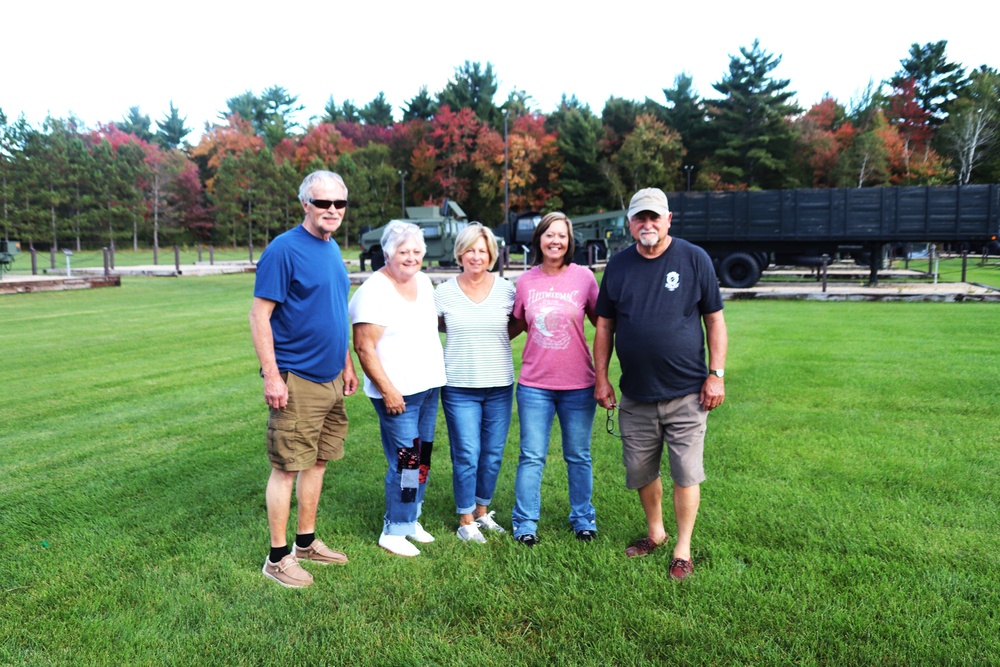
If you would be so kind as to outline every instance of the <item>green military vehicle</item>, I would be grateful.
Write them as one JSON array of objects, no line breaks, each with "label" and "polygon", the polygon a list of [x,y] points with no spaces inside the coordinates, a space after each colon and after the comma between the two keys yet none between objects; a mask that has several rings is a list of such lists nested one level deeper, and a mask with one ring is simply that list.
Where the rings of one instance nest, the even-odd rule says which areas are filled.
[{"label": "green military vehicle", "polygon": [[[414,223],[421,228],[427,248],[424,260],[430,264],[436,262],[440,267],[455,267],[454,248],[455,240],[460,232],[469,224],[466,214],[458,204],[446,199],[441,207],[430,206],[406,207],[407,218],[391,220],[387,225],[396,222]],[[363,227],[359,236],[361,270],[365,269],[365,262],[369,261],[373,271],[382,268],[385,263],[381,240],[386,224],[373,229]],[[498,238],[498,245],[503,245],[502,240]]]},{"label": "green military vehicle", "polygon": [[20,241],[5,239],[0,239],[0,276],[5,271],[9,271],[15,259],[16,255],[20,254]]},{"label": "green military vehicle", "polygon": [[577,263],[593,263],[599,261],[605,261],[609,256],[630,245],[633,241],[628,228],[625,211],[615,216],[610,216],[605,212],[578,216],[571,216],[577,248]]},{"label": "green military vehicle", "polygon": [[[605,260],[610,255],[628,245],[631,241],[624,215],[610,215],[603,213],[578,216],[570,216],[573,226],[576,251],[573,259],[575,263],[586,265]],[[529,211],[523,213],[512,215],[509,223],[500,225],[496,231],[497,236],[502,237],[511,252],[525,252],[527,263],[531,264],[530,247],[534,231],[545,214],[537,211]]]}]

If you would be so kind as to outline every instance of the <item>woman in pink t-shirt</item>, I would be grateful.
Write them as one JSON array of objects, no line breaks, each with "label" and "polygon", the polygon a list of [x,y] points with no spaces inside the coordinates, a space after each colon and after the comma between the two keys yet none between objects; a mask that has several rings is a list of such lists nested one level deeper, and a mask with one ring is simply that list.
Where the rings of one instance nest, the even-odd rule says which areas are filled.
[{"label": "woman in pink t-shirt", "polygon": [[594,322],[598,285],[593,273],[587,268],[571,263],[575,247],[571,221],[561,212],[547,214],[535,230],[532,245],[533,256],[538,264],[518,278],[513,313],[517,330],[527,332],[516,396],[520,427],[520,453],[515,485],[515,504],[512,514],[514,538],[529,547],[538,542],[537,530],[541,503],[541,481],[547,455],[553,418],[558,415],[562,436],[563,456],[567,465],[571,524],[579,540],[589,541],[596,536],[596,512],[591,502],[592,490],[591,435],[596,406],[593,394],[596,378],[591,354],[584,332],[584,317]]}]

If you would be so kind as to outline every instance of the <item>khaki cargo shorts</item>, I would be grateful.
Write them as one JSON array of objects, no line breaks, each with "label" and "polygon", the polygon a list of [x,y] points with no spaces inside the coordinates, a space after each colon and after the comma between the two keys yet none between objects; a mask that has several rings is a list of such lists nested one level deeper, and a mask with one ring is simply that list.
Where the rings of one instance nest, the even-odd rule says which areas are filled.
[{"label": "khaki cargo shorts", "polygon": [[331,461],[344,457],[344,442],[348,428],[348,419],[344,404],[344,381],[342,372],[331,382],[315,383],[291,373],[281,373],[288,387],[288,403],[284,409],[270,408],[267,426],[267,451],[272,467],[283,471],[299,471],[312,468],[318,460]]},{"label": "khaki cargo shorts", "polygon": [[704,443],[708,412],[701,407],[699,393],[694,393],[673,400],[654,403],[636,402],[623,395],[620,402],[619,421],[623,447],[623,460],[626,470],[626,487],[631,490],[639,489],[659,478],[664,442],[667,447],[672,481],[682,487],[699,484],[706,479],[703,465]]}]

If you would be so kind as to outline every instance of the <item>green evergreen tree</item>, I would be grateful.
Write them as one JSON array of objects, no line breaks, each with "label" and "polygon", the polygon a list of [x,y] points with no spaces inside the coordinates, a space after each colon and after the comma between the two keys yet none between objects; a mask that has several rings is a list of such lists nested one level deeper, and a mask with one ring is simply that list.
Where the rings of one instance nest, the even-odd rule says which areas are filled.
[{"label": "green evergreen tree", "polygon": [[712,156],[721,181],[729,185],[768,189],[794,186],[793,151],[793,133],[790,118],[801,111],[790,99],[795,93],[787,89],[790,80],[774,79],[772,73],[782,59],[763,50],[756,39],[750,48],[741,47],[739,56],[731,56],[728,75],[712,86],[725,97],[711,103],[713,129],[716,133],[716,146]]},{"label": "green evergreen tree", "polygon": [[711,152],[711,140],[709,134],[712,130],[705,104],[693,90],[693,78],[685,72],[675,77],[674,87],[662,89],[667,101],[661,119],[670,127],[680,133],[686,153],[684,162],[695,169],[707,159]]},{"label": "green evergreen tree", "polygon": [[361,121],[360,110],[351,100],[345,100],[341,108],[341,120],[352,123],[357,123]]},{"label": "green evergreen tree", "polygon": [[607,101],[602,112],[602,123],[604,131],[603,154],[609,158],[620,148],[625,136],[635,128],[636,118],[644,109],[644,105],[625,99],[611,96]]},{"label": "green evergreen tree", "polygon": [[567,214],[586,214],[614,204],[607,195],[607,187],[601,173],[598,147],[602,134],[601,120],[592,112],[588,105],[581,104],[575,96],[568,99],[563,95],[560,106],[546,118],[546,130],[556,134],[559,153],[565,163],[559,177]]},{"label": "green evergreen tree", "polygon": [[150,129],[151,121],[148,115],[142,114],[138,106],[133,106],[120,122],[115,124],[121,131],[132,134],[143,141],[149,142],[153,140],[154,135]]},{"label": "green evergreen tree", "polygon": [[498,90],[498,81],[493,71],[492,64],[487,62],[484,69],[479,62],[465,61],[463,66],[456,68],[454,76],[438,95],[438,105],[448,105],[455,113],[465,108],[471,109],[480,121],[496,130],[502,127],[503,121],[501,111],[494,103],[494,98]]},{"label": "green evergreen tree", "polygon": [[916,97],[921,106],[931,114],[931,125],[940,126],[946,118],[948,103],[960,95],[968,83],[963,67],[956,63],[948,61],[946,55],[947,39],[922,45],[913,42],[909,51],[909,57],[900,61],[902,67],[891,80],[893,87],[900,87],[905,79],[912,78],[916,85]]},{"label": "green evergreen tree", "polygon": [[[94,206],[91,210],[93,228],[100,229],[100,240],[110,248],[118,247],[118,241],[129,237],[128,227],[132,225],[134,218],[133,214],[143,199],[137,183],[145,169],[144,161],[145,155],[140,146],[131,142],[120,145],[116,151],[106,138],[91,146],[90,151],[93,157],[94,170],[92,175]],[[138,239],[133,239],[135,245]]]},{"label": "green evergreen tree", "polygon": [[16,209],[15,192],[17,188],[18,166],[23,150],[25,137],[30,128],[22,113],[16,121],[11,122],[0,108],[0,232],[5,239],[11,238],[17,233],[14,221],[14,213]]},{"label": "green evergreen tree", "polygon": [[429,94],[426,86],[421,86],[417,95],[407,103],[407,108],[403,110],[403,121],[420,120],[430,121],[437,112],[438,105]]},{"label": "green evergreen tree", "polygon": [[168,149],[177,148],[181,145],[185,138],[192,130],[185,125],[186,117],[183,118],[179,116],[179,112],[171,99],[168,113],[164,113],[164,120],[156,122],[158,128],[155,138],[157,144],[163,148]]},{"label": "green evergreen tree", "polygon": [[272,152],[266,147],[258,150],[247,149],[236,155],[227,156],[223,159],[215,179],[213,196],[218,218],[229,222],[228,230],[218,230],[224,233],[228,231],[229,240],[235,248],[251,242],[257,247],[263,247],[272,235],[273,228],[287,217],[287,201],[295,196],[293,190],[291,195],[287,183],[287,173],[279,170]]},{"label": "green evergreen tree", "polygon": [[259,97],[251,91],[246,91],[240,95],[227,100],[227,112],[220,113],[220,117],[225,118],[230,115],[237,114],[244,120],[250,122],[256,134],[264,139],[268,146],[272,148],[294,132],[292,131],[300,126],[294,119],[294,115],[305,108],[298,104],[298,96],[292,96],[282,87],[275,85],[265,90]]},{"label": "green evergreen tree", "polygon": [[366,124],[382,127],[389,127],[393,125],[392,107],[385,99],[384,92],[380,91],[378,95],[362,109],[359,113],[361,121]]}]

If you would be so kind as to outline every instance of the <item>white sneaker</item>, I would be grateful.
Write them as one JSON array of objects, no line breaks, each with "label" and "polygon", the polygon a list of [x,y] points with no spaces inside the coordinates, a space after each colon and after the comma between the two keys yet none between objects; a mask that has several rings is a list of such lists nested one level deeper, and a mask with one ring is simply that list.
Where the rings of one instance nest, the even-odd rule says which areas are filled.
[{"label": "white sneaker", "polygon": [[378,542],[379,546],[389,552],[400,556],[411,557],[419,555],[420,551],[403,536],[382,533]]},{"label": "white sneaker", "polygon": [[482,529],[499,533],[506,533],[505,529],[496,522],[493,517],[496,512],[492,511],[487,514],[474,520],[477,522]]},{"label": "white sneaker", "polygon": [[416,523],[414,532],[407,536],[408,538],[421,543],[430,543],[435,541],[435,538],[422,527],[420,523]]},{"label": "white sneaker", "polygon": [[479,530],[479,525],[475,522],[467,525],[461,525],[458,529],[456,534],[460,540],[482,543],[486,543],[486,539]]}]

